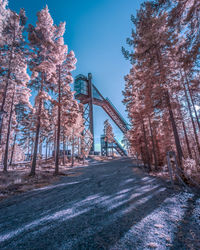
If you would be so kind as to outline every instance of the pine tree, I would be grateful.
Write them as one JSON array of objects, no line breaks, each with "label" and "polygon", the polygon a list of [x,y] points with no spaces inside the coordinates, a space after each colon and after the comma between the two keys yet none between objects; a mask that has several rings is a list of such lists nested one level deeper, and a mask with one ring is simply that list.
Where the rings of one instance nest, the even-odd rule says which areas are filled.
[{"label": "pine tree", "polygon": [[[2,7],[5,8],[7,1],[3,1],[1,7],[1,15],[7,18],[1,19],[2,23],[0,38],[1,47],[0,48],[0,60],[1,64],[0,73],[1,73],[0,78],[1,87],[0,94],[1,97],[0,102],[0,112],[2,113],[7,112],[5,106],[8,98],[8,93],[9,89],[13,88],[14,82],[20,81],[21,82],[28,82],[29,78],[26,71],[27,70],[26,59],[26,54],[27,50],[25,47],[25,40],[23,36],[24,29],[26,22],[25,12],[22,8],[19,14],[13,11],[4,9],[4,13],[3,15]],[[1,116],[0,125],[0,144],[2,137],[3,121]]]},{"label": "pine tree", "polygon": [[32,52],[31,54],[30,69],[32,72],[32,80],[30,86],[34,89],[38,91],[38,93],[35,99],[35,108],[36,122],[35,137],[33,157],[30,175],[35,175],[36,163],[38,148],[39,139],[41,124],[41,117],[45,112],[45,102],[51,101],[51,97],[48,94],[52,86],[52,79],[56,71],[56,65],[55,60],[56,56],[55,51],[55,36],[56,28],[51,17],[49,13],[48,7],[47,6],[37,14],[38,20],[34,28],[31,24],[29,27],[29,37],[30,47]]},{"label": "pine tree", "polygon": [[[129,59],[132,65],[130,72],[125,78],[124,103],[126,107],[132,127],[128,134],[129,141],[133,152],[141,155],[144,161],[154,160],[155,165],[164,165],[167,151],[173,151],[176,149],[180,167],[184,168],[185,160],[182,165],[182,158],[195,158],[198,165],[199,140],[200,122],[197,110],[199,103],[198,99],[199,83],[199,18],[199,1],[181,0],[177,1],[161,0],[147,1],[141,5],[136,17],[131,17],[134,27],[131,38],[127,38],[127,43],[132,49],[130,52],[123,48],[122,51],[126,59]],[[188,138],[192,138],[191,142]]]},{"label": "pine tree", "polygon": [[[16,119],[15,108],[16,104],[22,103],[31,106],[29,100],[30,94],[29,90],[27,86],[29,79],[27,72],[26,52],[25,45],[25,40],[23,36],[24,27],[26,18],[25,15],[24,10],[21,10],[19,16],[16,12],[11,11],[6,23],[3,28],[2,34],[6,33],[5,34],[3,47],[2,45],[1,49],[2,71],[1,80],[3,85],[3,89],[1,103],[1,112],[6,111],[7,115],[4,119],[0,124],[0,139],[3,139],[1,142],[2,149],[4,152],[4,172],[7,172],[8,161],[10,141],[10,136],[13,132],[12,131],[13,124],[17,123]],[[3,134],[6,136],[2,138],[2,132],[2,131],[6,131]]]},{"label": "pine tree", "polygon": [[108,119],[104,121],[104,131],[105,139],[104,139],[106,143],[107,147],[106,148],[108,147],[108,144],[112,144],[112,156],[114,152],[113,151],[113,144],[115,140],[114,137],[113,129],[110,123],[109,124],[109,120]]},{"label": "pine tree", "polygon": [[[135,68],[137,68],[137,72],[134,77],[136,78],[139,83],[136,88],[139,90],[139,98],[145,106],[144,109],[144,117],[149,113],[148,102],[153,98],[152,104],[150,103],[153,113],[156,111],[166,112],[168,111],[176,146],[178,157],[180,164],[183,156],[178,131],[173,112],[172,106],[174,82],[174,77],[171,71],[170,59],[168,49],[171,45],[172,35],[166,25],[166,15],[164,14],[157,16],[150,2],[147,2],[142,5],[140,10],[137,15],[137,18],[133,20],[137,30],[132,35],[132,40],[128,40],[129,44],[134,45],[134,52]],[[144,136],[146,148],[147,158],[150,158],[148,151],[146,136]],[[141,118],[144,135],[146,135],[144,122],[145,120]],[[155,142],[152,140],[152,145],[154,149],[154,159],[155,157]],[[142,86],[143,82],[146,85]]]},{"label": "pine tree", "polygon": [[61,116],[64,116],[64,113],[69,109],[73,102],[73,94],[70,89],[69,84],[73,82],[73,80],[72,76],[70,72],[75,69],[76,59],[73,51],[72,51],[68,53],[68,49],[67,45],[64,44],[64,40],[63,37],[65,30],[65,23],[61,23],[58,28],[57,31],[56,36],[55,51],[57,56],[56,57],[57,70],[56,71],[56,88],[55,90],[58,96],[56,104],[58,109],[57,114],[58,114],[57,119],[57,138],[56,147],[55,170],[55,174],[58,174],[59,170],[60,141],[61,125],[65,126],[64,125],[61,121]]}]

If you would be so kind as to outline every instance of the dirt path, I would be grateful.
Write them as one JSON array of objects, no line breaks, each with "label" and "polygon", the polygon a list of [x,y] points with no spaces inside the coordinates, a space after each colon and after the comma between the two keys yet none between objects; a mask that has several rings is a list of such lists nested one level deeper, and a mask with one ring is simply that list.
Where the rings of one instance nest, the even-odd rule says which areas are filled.
[{"label": "dirt path", "polygon": [[172,190],[169,184],[157,178],[146,175],[137,168],[133,166],[131,159],[124,158],[107,163],[98,164],[94,162],[88,167],[82,167],[74,169],[69,177],[63,177],[59,183],[19,195],[0,202],[0,249],[35,249],[39,250],[52,249],[147,249],[200,249],[200,196],[196,193],[189,193],[182,190]]}]

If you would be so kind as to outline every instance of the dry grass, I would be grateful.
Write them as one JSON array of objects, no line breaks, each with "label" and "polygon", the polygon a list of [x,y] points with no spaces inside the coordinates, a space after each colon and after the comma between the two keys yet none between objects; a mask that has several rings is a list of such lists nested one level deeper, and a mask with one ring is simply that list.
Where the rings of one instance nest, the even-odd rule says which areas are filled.
[{"label": "dry grass", "polygon": [[58,180],[59,180],[59,176],[54,176],[51,171],[41,170],[37,171],[37,173],[34,177],[30,177],[29,174],[29,169],[26,169],[22,170],[11,170],[7,173],[0,172],[0,199],[2,199],[10,196],[37,188],[43,187],[53,183]]},{"label": "dry grass", "polygon": [[[43,187],[54,183],[59,180],[61,176],[73,176],[73,174],[67,173],[69,171],[73,169],[73,167],[71,167],[71,163],[69,163],[65,165],[60,165],[59,168],[59,175],[54,175],[54,168],[55,170],[54,162],[49,162],[48,160],[48,163],[42,163],[40,162],[36,169],[36,175],[32,177],[29,176],[30,170],[30,166],[24,165],[17,166],[17,165],[10,167],[9,168],[7,173],[0,171],[0,199],[3,199],[13,195],[31,190]],[[78,162],[74,162],[75,167],[76,166],[80,166],[84,164]],[[87,165],[87,161],[85,161],[85,165]]]},{"label": "dry grass", "polygon": [[102,162],[106,162],[110,160],[112,160],[116,158],[116,159],[120,157],[116,156],[112,156],[114,157],[108,156],[103,156],[93,155],[95,156],[90,156],[91,159]]}]

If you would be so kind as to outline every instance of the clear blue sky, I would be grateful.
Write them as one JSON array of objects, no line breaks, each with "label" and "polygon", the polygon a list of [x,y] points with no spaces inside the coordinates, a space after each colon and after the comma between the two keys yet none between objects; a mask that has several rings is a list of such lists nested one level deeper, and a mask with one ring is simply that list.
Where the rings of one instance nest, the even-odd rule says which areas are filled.
[{"label": "clear blue sky", "polygon": [[[35,24],[37,18],[35,14],[47,4],[56,25],[61,21],[66,21],[66,26],[65,41],[68,45],[70,50],[74,50],[78,60],[77,69],[73,73],[74,76],[81,73],[87,75],[88,72],[91,72],[93,76],[93,82],[104,96],[109,98],[125,118],[127,116],[124,105],[122,103],[122,91],[124,88],[124,76],[130,71],[130,63],[125,60],[121,52],[121,47],[125,45],[126,38],[130,37],[132,25],[130,19],[131,14],[135,14],[143,0],[45,0],[9,0],[9,7],[17,12],[21,7],[25,8],[28,19],[28,23]],[[94,120],[95,138],[96,150],[100,150],[99,144],[101,135],[103,131],[103,123],[107,116],[99,107],[94,107]],[[122,134],[116,126],[112,124],[117,138],[121,141]]]}]

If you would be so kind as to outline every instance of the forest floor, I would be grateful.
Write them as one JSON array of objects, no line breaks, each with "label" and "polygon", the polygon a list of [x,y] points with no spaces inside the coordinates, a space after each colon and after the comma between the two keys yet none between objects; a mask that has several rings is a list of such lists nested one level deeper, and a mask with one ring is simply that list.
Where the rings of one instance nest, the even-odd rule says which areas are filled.
[{"label": "forest floor", "polygon": [[[190,187],[199,187],[200,189],[200,171],[196,172],[195,172],[191,175],[186,173],[187,180],[189,184]],[[167,181],[168,180],[170,180],[170,174],[168,170],[167,166],[163,166],[161,170],[156,171],[154,170],[149,173],[152,176],[158,177],[163,179]],[[173,173],[173,180],[176,181],[174,182],[178,184],[182,183],[178,179],[174,173],[176,172],[175,168],[174,166]]]},{"label": "forest floor", "polygon": [[194,190],[188,191],[177,185],[173,189],[168,181],[148,175],[129,158],[121,158],[106,162],[91,160],[89,165],[77,167],[68,171],[69,176],[63,176],[56,182],[51,185],[20,194],[5,199],[0,202],[0,249],[38,249],[105,249],[122,250],[131,249],[138,250],[149,249],[200,250],[200,190]]},{"label": "forest floor", "polygon": [[[64,165],[59,165],[59,170],[60,174],[57,176],[54,175],[54,168],[55,170],[54,162],[49,161],[46,163],[45,161],[38,163],[39,167],[37,167],[36,174],[33,178],[29,176],[30,170],[30,163],[28,166],[26,163],[18,165],[9,166],[7,173],[0,171],[0,200],[4,199],[11,196],[28,191],[46,186],[50,185],[58,181],[61,176],[72,176],[68,172],[73,169],[80,166],[86,166],[94,162],[106,162],[113,159],[112,157],[93,156],[89,160],[85,160],[84,163],[80,161],[75,161],[72,168],[70,161]],[[1,165],[1,170],[3,167]]]}]

